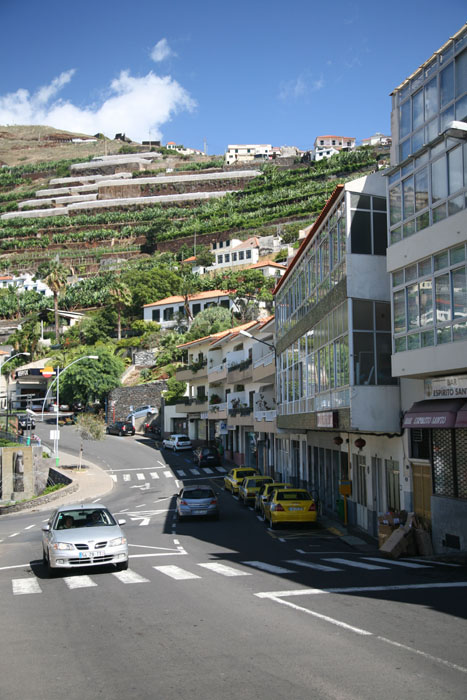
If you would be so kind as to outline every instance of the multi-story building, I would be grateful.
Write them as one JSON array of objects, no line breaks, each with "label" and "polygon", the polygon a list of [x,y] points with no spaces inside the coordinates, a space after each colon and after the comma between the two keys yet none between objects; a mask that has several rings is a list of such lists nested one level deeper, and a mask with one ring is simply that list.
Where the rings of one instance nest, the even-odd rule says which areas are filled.
[{"label": "multi-story building", "polygon": [[342,482],[352,491],[348,499],[348,519],[375,536],[377,530],[377,516],[390,508],[398,509],[410,502],[410,492],[401,472],[404,466],[400,430],[399,387],[390,370],[391,353],[390,288],[386,269],[387,223],[385,178],[380,174],[372,174],[336,187],[315,223],[310,227],[296,255],[275,289],[277,373],[277,403],[276,470],[282,478],[309,487],[327,512],[340,511]]},{"label": "multi-story building", "polygon": [[229,144],[225,156],[225,161],[227,165],[230,165],[237,162],[243,162],[263,160],[269,160],[271,156],[272,150],[271,144]]},{"label": "multi-story building", "polygon": [[261,321],[253,321],[179,346],[186,354],[186,364],[176,372],[176,379],[188,383],[187,396],[176,405],[177,414],[185,413],[190,437],[195,440],[211,441],[222,440],[226,457],[239,465],[245,464],[259,467],[267,473],[273,471],[274,460],[273,455],[276,420],[274,383],[275,363],[274,347],[271,341],[273,334],[272,317]]},{"label": "multi-story building", "polygon": [[389,200],[389,246],[387,254],[387,268],[391,276],[392,325],[393,336],[392,375],[401,379],[405,455],[402,474],[413,482],[413,507],[417,515],[431,521],[434,547],[438,551],[467,550],[467,174],[467,29],[466,24],[392,93],[392,133],[391,168],[387,173]]},{"label": "multi-story building", "polygon": [[322,135],[315,138],[313,150],[314,150],[314,160],[320,160],[325,157],[328,158],[342,150],[353,150],[356,146],[356,137],[348,137],[333,135]]},{"label": "multi-story building", "polygon": [[373,136],[366,138],[362,139],[361,144],[363,146],[378,146],[387,147],[391,145],[391,137],[385,135],[380,132],[376,132]]}]

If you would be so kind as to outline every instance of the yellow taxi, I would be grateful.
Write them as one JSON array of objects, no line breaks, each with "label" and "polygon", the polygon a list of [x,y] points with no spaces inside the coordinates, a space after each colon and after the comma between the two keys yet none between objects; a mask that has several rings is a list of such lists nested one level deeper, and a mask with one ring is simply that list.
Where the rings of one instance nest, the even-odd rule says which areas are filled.
[{"label": "yellow taxi", "polygon": [[317,507],[312,497],[307,490],[296,488],[280,488],[273,491],[272,495],[270,500],[264,503],[264,515],[269,524],[270,528],[274,529],[277,525],[291,523],[315,523],[317,520]]},{"label": "yellow taxi", "polygon": [[273,490],[277,488],[292,488],[292,484],[285,482],[274,482],[268,483],[263,484],[256,495],[255,500],[255,510],[259,512],[264,518],[264,503],[268,501],[270,497]]},{"label": "yellow taxi", "polygon": [[255,468],[245,467],[232,468],[224,479],[224,489],[231,492],[233,496],[234,495],[238,495],[239,485],[244,478],[252,476],[259,473]]},{"label": "yellow taxi", "polygon": [[239,487],[238,495],[240,500],[247,506],[249,501],[254,501],[257,494],[263,484],[271,483],[274,481],[272,477],[268,476],[259,476],[255,475],[244,478],[244,479]]}]

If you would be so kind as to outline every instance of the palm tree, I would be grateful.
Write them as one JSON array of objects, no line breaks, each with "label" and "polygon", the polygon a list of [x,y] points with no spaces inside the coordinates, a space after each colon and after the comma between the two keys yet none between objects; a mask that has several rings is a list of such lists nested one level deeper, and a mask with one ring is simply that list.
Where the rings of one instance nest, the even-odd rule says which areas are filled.
[{"label": "palm tree", "polygon": [[129,287],[118,277],[114,279],[114,280],[108,290],[108,295],[116,308],[118,316],[117,335],[117,339],[121,340],[121,316],[123,308],[130,306],[132,302],[132,293]]},{"label": "palm tree", "polygon": [[55,331],[56,343],[58,344],[60,340],[59,322],[58,303],[58,299],[60,292],[67,286],[67,278],[70,270],[59,262],[58,256],[54,261],[50,261],[42,272],[44,281],[53,293],[54,301],[55,327]]}]

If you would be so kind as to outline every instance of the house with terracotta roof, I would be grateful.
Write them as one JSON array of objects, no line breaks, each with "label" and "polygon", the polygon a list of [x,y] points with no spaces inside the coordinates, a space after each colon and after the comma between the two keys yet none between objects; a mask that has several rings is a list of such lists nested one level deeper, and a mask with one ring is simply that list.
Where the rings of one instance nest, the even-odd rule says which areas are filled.
[{"label": "house with terracotta roof", "polygon": [[314,143],[314,159],[318,161],[324,158],[329,158],[333,155],[343,150],[349,151],[355,149],[356,145],[356,137],[349,137],[334,135],[322,135],[316,137]]},{"label": "house with terracotta roof", "polygon": [[143,310],[143,320],[148,321],[154,321],[160,324],[163,329],[171,329],[176,327],[181,324],[185,327],[189,327],[193,318],[201,311],[213,306],[221,306],[233,311],[237,310],[228,290],[210,290],[188,295],[187,299],[181,295],[177,295],[165,298],[155,302],[144,305]]}]

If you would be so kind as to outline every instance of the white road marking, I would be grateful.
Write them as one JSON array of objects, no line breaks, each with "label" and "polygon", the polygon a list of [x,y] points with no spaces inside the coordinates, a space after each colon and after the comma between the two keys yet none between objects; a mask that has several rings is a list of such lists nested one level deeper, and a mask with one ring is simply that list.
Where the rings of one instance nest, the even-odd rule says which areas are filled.
[{"label": "white road marking", "polygon": [[390,563],[392,567],[393,566],[398,566],[402,567],[415,569],[424,568],[432,568],[426,564],[415,563],[403,561],[399,561],[393,560],[388,561],[387,559],[375,557],[361,557],[364,559],[370,561],[381,562],[386,564]]},{"label": "white road marking", "polygon": [[262,516],[258,515],[256,516],[258,520],[262,522],[263,520]]},{"label": "white road marking", "polygon": [[21,568],[25,569],[30,570],[29,564],[27,563],[28,564],[13,565],[2,567],[0,567],[0,571],[3,571],[11,569]]},{"label": "white road marking", "polygon": [[131,480],[131,475],[129,474],[124,474],[123,476],[123,480],[126,482]]},{"label": "white road marking", "polygon": [[284,574],[289,573],[296,573],[291,570],[264,562],[258,561],[243,561],[242,563],[248,566],[251,566],[270,573]]},{"label": "white road marking", "polygon": [[146,578],[131,570],[115,572],[114,571],[113,576],[114,576],[123,583],[125,584],[140,583],[149,582],[149,579]]},{"label": "white road marking", "polygon": [[175,482],[176,488],[180,488],[182,484],[183,483],[178,480],[175,480]]},{"label": "white road marking", "polygon": [[245,572],[223,564],[213,562],[215,563],[201,563],[197,565],[207,569],[228,577],[243,576],[247,576],[252,575],[251,572]]},{"label": "white road marking", "polygon": [[168,466],[166,464],[166,463],[159,460],[158,459],[158,463],[164,467]]},{"label": "white road marking", "polygon": [[41,593],[42,591],[37,580],[32,578],[24,578],[20,579],[12,579],[12,589],[14,595],[19,595],[28,594]]},{"label": "white road marking", "polygon": [[174,474],[170,471],[168,470],[163,472],[165,477],[168,478],[174,478]]},{"label": "white road marking", "polygon": [[115,474],[110,474],[110,477],[114,480],[112,481],[117,482],[117,475]]},{"label": "white road marking", "polygon": [[[462,564],[451,563],[439,561],[433,560],[435,561],[429,560],[424,560],[422,561],[426,564],[449,567],[459,568]],[[407,561],[411,561],[408,558]],[[418,558],[417,561],[419,561]]]},{"label": "white road marking", "polygon": [[300,560],[287,560],[287,563],[308,568],[315,569],[321,571],[332,572],[341,571],[341,569],[329,566],[322,565]]},{"label": "white road marking", "polygon": [[194,468],[189,470],[191,471],[190,472],[195,475],[200,475],[200,471],[198,469]]},{"label": "white road marking", "polygon": [[151,472],[150,475],[152,479],[159,479],[159,474],[156,472]]},{"label": "white road marking", "polygon": [[14,533],[10,535],[9,534],[9,538],[11,538],[16,536],[20,533],[19,532],[15,532],[17,533]]},{"label": "white road marking", "polygon": [[203,469],[205,473],[210,474],[214,473],[213,470],[207,467],[206,467]]},{"label": "white road marking", "polygon": [[151,518],[142,516],[140,517],[131,517],[132,522],[133,521],[140,520],[142,521],[139,523],[139,526],[145,526],[149,525],[150,521],[150,519]]},{"label": "white road marking", "polygon": [[28,526],[25,528],[23,529],[28,530],[36,526],[35,524]]},{"label": "white road marking", "polygon": [[159,566],[152,567],[155,569],[174,579],[179,580],[200,579],[201,577],[195,574],[185,570],[179,567],[173,565],[171,566]]},{"label": "white road marking", "polygon": [[147,504],[141,504],[135,507],[140,508],[141,508],[145,506]]},{"label": "white road marking", "polygon": [[136,475],[138,480],[145,480],[145,475],[142,473],[137,473]]},{"label": "white road marking", "polygon": [[375,565],[367,564],[360,562],[353,561],[341,558],[330,558],[325,560],[331,562],[348,566],[358,568],[369,570],[386,570],[390,567],[383,567]]},{"label": "white road marking", "polygon": [[181,470],[177,470],[177,472],[178,476],[183,477],[187,476],[186,475],[185,471]]},{"label": "white road marking", "polygon": [[222,467],[216,467],[216,470],[221,473],[226,473],[226,469]]},{"label": "white road marking", "polygon": [[79,588],[94,587],[98,585],[87,575],[80,575],[78,576],[72,576],[64,577],[63,580],[69,589],[75,589]]},{"label": "white road marking", "polygon": [[178,539],[174,539],[174,543],[175,545],[179,545],[180,543]]}]

